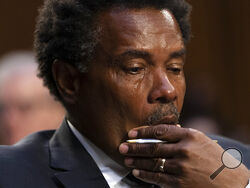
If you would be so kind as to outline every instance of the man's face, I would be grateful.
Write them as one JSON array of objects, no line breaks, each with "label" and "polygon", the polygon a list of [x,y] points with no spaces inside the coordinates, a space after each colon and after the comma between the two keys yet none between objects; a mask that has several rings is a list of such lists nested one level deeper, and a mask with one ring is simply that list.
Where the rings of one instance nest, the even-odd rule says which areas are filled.
[{"label": "man's face", "polygon": [[101,14],[98,20],[102,28],[102,35],[95,59],[90,66],[88,73],[82,76],[80,111],[80,122],[88,122],[82,131],[89,138],[102,148],[117,148],[123,139],[126,139],[127,132],[132,128],[147,124],[152,125],[161,123],[172,124],[176,124],[178,120],[178,114],[181,110],[185,91],[185,82],[183,70],[185,53],[183,39],[178,24],[170,12],[166,10],[144,9],[125,9],[121,10],[116,8]]}]

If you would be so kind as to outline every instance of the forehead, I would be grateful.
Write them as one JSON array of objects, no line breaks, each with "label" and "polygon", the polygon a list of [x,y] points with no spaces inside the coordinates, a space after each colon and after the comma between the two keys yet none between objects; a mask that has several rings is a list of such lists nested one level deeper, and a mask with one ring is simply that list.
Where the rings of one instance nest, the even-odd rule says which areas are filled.
[{"label": "forehead", "polygon": [[181,33],[177,22],[171,12],[167,10],[158,10],[150,8],[138,9],[126,9],[114,8],[101,14],[100,23],[103,30],[103,34],[102,41],[105,46],[110,48],[114,47],[118,45],[121,47],[127,47],[132,46],[136,48],[141,48],[144,50],[155,48],[156,46],[162,48],[167,48],[170,46],[178,48],[183,47],[183,41]]}]

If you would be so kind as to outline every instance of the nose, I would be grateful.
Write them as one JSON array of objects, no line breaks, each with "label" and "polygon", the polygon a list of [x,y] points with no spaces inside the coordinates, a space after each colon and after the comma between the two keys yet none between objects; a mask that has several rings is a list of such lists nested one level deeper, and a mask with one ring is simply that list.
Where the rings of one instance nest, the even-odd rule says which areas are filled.
[{"label": "nose", "polygon": [[154,76],[152,89],[149,94],[148,99],[149,103],[167,103],[175,101],[177,97],[176,90],[174,86],[170,81],[166,73],[166,72],[161,71],[163,72],[158,71]]}]

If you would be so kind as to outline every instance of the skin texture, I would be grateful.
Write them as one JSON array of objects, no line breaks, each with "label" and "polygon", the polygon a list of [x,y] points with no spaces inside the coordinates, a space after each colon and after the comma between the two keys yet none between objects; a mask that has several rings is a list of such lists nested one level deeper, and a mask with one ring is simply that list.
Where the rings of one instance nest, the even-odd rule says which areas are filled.
[{"label": "skin texture", "polygon": [[[166,10],[162,11],[151,9],[123,9],[113,8],[102,13],[97,20],[102,29],[102,34],[95,58],[91,64],[88,73],[80,73],[74,68],[60,61],[55,61],[53,72],[60,93],[63,97],[65,105],[68,110],[68,118],[76,127],[79,131],[115,160],[124,165],[124,157],[126,166],[133,169],[147,170],[143,171],[134,170],[134,175],[144,181],[160,185],[164,187],[208,187],[224,187],[224,181],[229,181],[233,187],[241,187],[247,183],[246,170],[244,166],[234,173],[243,174],[239,183],[227,173],[218,178],[217,184],[208,179],[213,170],[218,168],[220,156],[223,149],[203,134],[199,132],[174,126],[178,121],[178,114],[181,110],[185,92],[185,80],[183,70],[185,58],[185,48],[180,30],[176,21],[170,12]],[[120,143],[128,139],[128,131],[130,138],[159,138],[171,142],[171,144],[163,144],[159,147],[151,144],[145,145]],[[159,158],[166,158],[172,156],[172,162],[167,172],[159,174]],[[135,128],[142,132],[129,131]],[[209,148],[204,151],[204,147]],[[149,124],[151,129],[147,128]]]}]

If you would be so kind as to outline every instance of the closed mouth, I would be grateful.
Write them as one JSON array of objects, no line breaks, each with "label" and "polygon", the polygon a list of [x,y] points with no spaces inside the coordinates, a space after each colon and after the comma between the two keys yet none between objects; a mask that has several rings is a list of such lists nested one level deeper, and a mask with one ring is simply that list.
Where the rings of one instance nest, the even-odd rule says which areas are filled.
[{"label": "closed mouth", "polygon": [[171,115],[166,116],[161,119],[155,124],[153,125],[166,124],[174,125],[178,124],[178,117],[177,119],[176,115],[173,114]]}]

